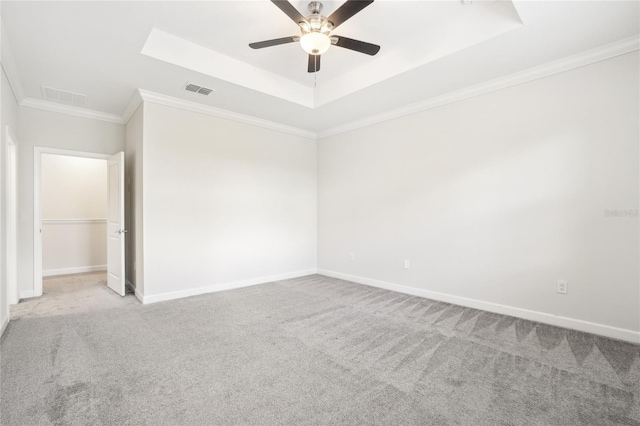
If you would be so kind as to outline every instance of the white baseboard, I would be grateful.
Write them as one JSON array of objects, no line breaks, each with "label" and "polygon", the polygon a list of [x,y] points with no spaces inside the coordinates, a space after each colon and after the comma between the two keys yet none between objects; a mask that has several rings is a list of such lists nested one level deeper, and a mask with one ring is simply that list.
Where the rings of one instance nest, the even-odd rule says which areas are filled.
[{"label": "white baseboard", "polygon": [[88,266],[69,268],[57,269],[43,270],[42,275],[44,277],[73,274],[81,273],[102,271],[106,271],[107,265],[96,265],[92,266]]},{"label": "white baseboard", "polygon": [[323,275],[346,280],[366,285],[412,295],[462,306],[491,312],[520,318],[532,321],[580,331],[640,344],[640,332],[566,317],[558,316],[542,312],[498,304],[490,302],[422,289],[383,281],[326,270],[318,269],[317,273]]},{"label": "white baseboard", "polygon": [[245,287],[272,282],[274,281],[301,277],[311,275],[317,272],[315,269],[300,271],[251,279],[196,288],[163,293],[152,295],[139,294],[136,290],[136,296],[143,304],[147,304],[176,299],[203,294]]},{"label": "white baseboard", "polygon": [[27,290],[25,291],[20,291],[20,299],[25,299],[34,297],[34,293],[33,290]]},{"label": "white baseboard", "polygon": [[[137,299],[142,303],[144,304],[144,294],[141,292],[136,288],[134,294]],[[147,303],[149,303],[148,301]]]},{"label": "white baseboard", "polygon": [[127,280],[126,283],[126,285],[133,289],[135,297],[142,303],[143,303],[144,296],[138,289],[131,281]]},{"label": "white baseboard", "polygon": [[2,336],[4,332],[8,325],[9,321],[9,315],[7,315],[6,318],[3,318],[2,321],[0,328],[0,337]]}]

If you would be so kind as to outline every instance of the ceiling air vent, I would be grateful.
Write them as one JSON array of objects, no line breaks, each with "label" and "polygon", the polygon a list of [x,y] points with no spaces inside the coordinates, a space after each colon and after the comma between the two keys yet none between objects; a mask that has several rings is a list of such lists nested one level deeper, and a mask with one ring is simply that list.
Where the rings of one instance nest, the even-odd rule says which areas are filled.
[{"label": "ceiling air vent", "polygon": [[189,83],[185,86],[185,90],[196,93],[204,95],[208,95],[214,90],[212,89],[193,84]]},{"label": "ceiling air vent", "polygon": [[83,94],[66,91],[45,86],[41,86],[43,98],[46,100],[78,106],[82,107],[86,105],[87,101],[87,96]]}]

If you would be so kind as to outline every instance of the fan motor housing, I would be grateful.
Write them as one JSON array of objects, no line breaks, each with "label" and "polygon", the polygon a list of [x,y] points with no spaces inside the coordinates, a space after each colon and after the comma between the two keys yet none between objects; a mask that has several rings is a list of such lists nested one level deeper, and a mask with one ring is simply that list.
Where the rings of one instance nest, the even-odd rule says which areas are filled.
[{"label": "fan motor housing", "polygon": [[320,14],[323,8],[322,2],[313,1],[309,3],[308,8],[311,13],[312,14],[305,17],[306,23],[300,23],[300,27],[303,34],[314,32],[319,32],[328,35],[333,28],[333,24],[324,16]]},{"label": "fan motor housing", "polygon": [[309,3],[308,7],[309,11],[313,14],[320,14],[323,8],[323,4],[321,2],[317,1],[313,1]]}]

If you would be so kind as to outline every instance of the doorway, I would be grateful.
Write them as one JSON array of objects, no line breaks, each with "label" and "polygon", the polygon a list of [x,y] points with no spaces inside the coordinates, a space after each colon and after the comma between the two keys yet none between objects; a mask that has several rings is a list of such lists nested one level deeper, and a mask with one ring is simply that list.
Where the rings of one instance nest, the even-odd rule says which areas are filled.
[{"label": "doorway", "polygon": [[42,154],[41,163],[42,254],[43,284],[43,291],[47,293],[47,283],[55,282],[48,278],[93,272],[102,272],[94,275],[99,278],[106,270],[106,244],[107,182],[107,160],[50,154]]},{"label": "doorway", "polygon": [[[34,155],[34,296],[42,296],[47,282],[60,284],[60,277],[78,277],[70,274],[89,274],[96,283],[112,289],[121,296],[125,296],[124,259],[124,153],[113,155],[98,154],[36,147]],[[80,282],[71,278],[70,282]]]}]

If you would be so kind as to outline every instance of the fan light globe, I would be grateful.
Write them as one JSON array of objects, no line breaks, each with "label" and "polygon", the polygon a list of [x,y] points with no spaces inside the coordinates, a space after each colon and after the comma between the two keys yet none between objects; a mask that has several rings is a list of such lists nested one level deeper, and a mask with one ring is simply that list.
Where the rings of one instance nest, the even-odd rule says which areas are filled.
[{"label": "fan light globe", "polygon": [[309,54],[314,55],[320,55],[326,52],[331,45],[331,41],[330,37],[325,34],[318,32],[310,32],[302,36],[300,40],[300,44],[303,50]]}]

